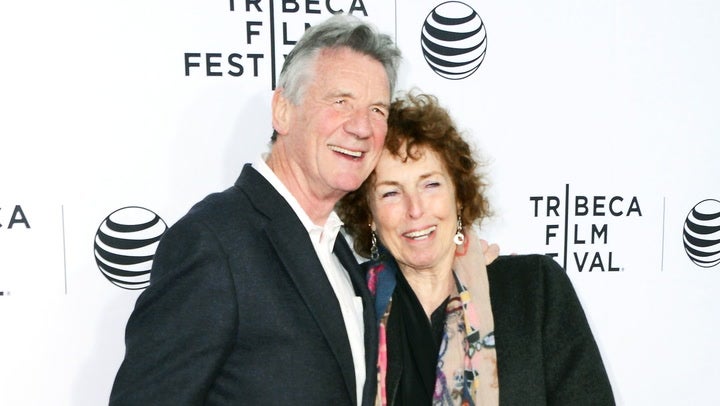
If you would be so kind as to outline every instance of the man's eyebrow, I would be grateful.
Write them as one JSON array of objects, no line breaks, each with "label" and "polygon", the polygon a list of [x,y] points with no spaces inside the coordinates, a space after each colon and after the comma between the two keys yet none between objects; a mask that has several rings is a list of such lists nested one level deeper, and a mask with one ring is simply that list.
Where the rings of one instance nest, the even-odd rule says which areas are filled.
[{"label": "man's eyebrow", "polygon": [[353,98],[355,97],[353,93],[349,91],[338,90],[330,93],[329,92],[329,97],[344,97]]},{"label": "man's eyebrow", "polygon": [[[353,98],[353,99],[357,98],[355,94],[351,91],[341,90],[337,90],[328,93],[328,97],[342,97]],[[390,101],[380,100],[375,101],[370,104],[376,106],[381,106],[389,109],[390,105]]]}]

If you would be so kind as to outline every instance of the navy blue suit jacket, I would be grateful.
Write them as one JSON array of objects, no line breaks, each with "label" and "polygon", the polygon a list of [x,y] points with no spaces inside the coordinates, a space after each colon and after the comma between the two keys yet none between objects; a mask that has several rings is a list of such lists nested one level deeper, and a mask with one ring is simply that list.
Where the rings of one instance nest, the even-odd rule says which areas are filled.
[{"label": "navy blue suit jacket", "polygon": [[[212,194],[196,205],[165,233],[155,254],[150,285],[140,296],[126,327],[126,355],[116,377],[110,400],[110,405],[290,405],[356,405],[355,377],[351,352],[339,304],[314,250],[306,230],[285,200],[256,170],[246,164],[234,186],[220,193]],[[367,377],[362,404],[372,405],[376,384],[377,329],[371,298],[360,269],[346,241],[339,234],[334,253],[349,272],[358,296],[363,297],[364,311]]]}]

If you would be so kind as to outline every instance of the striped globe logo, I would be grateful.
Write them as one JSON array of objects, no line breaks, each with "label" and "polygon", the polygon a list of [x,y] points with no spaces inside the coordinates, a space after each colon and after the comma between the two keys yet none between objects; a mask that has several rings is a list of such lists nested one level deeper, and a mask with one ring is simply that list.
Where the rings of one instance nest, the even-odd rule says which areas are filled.
[{"label": "striped globe logo", "polygon": [[684,225],[683,234],[683,240],[685,251],[692,262],[701,267],[710,268],[720,263],[720,201],[712,199],[708,199],[700,202],[689,212]]},{"label": "striped globe logo", "polygon": [[449,1],[439,5],[429,13],[423,25],[421,35],[421,45],[424,57],[431,69],[439,75],[447,79],[456,80],[464,79],[474,73],[482,63],[486,55],[487,37],[484,23],[478,14],[469,6],[461,2]]},{"label": "striped globe logo", "polygon": [[139,207],[125,207],[114,212],[104,219],[97,231],[94,244],[94,253],[97,264],[102,274],[112,283],[124,289],[135,290],[146,288],[149,284],[150,275],[153,259],[159,240],[167,229],[166,223],[155,213],[147,209]]}]

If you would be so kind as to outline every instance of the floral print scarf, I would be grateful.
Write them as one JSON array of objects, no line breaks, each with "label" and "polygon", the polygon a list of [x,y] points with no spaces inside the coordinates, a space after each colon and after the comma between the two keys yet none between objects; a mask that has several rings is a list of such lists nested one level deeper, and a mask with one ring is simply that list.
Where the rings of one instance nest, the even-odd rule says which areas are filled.
[{"label": "floral print scarf", "polygon": [[[468,233],[465,244],[457,249],[453,269],[455,280],[455,287],[446,306],[446,319],[437,363],[435,387],[433,397],[433,405],[497,406],[499,402],[499,390],[493,321],[485,259],[480,243],[474,233]],[[396,282],[395,272],[399,272],[395,261],[383,254],[380,261],[371,264],[367,276],[368,287],[376,299],[376,312],[379,322],[378,388],[375,405],[384,406],[388,404],[386,385],[387,363],[387,320],[392,308],[392,296]]]}]

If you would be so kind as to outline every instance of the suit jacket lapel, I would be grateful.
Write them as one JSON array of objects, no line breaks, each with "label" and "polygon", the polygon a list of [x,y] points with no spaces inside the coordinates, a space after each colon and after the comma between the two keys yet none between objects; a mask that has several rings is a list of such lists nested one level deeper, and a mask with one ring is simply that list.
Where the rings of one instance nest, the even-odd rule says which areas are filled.
[{"label": "suit jacket lapel", "polygon": [[300,295],[315,319],[329,346],[339,363],[350,397],[356,404],[355,377],[351,351],[339,303],[316,254],[306,230],[284,198],[259,173],[246,164],[236,185],[245,191],[257,209],[270,219],[266,232],[288,274],[293,281]]},{"label": "suit jacket lapel", "polygon": [[333,251],[349,274],[351,280],[355,288],[356,294],[362,298],[363,306],[363,314],[365,335],[364,339],[365,349],[366,375],[366,381],[363,393],[363,405],[370,405],[374,404],[375,395],[377,384],[376,368],[377,360],[378,343],[377,330],[377,322],[375,314],[374,301],[366,283],[363,270],[357,262],[347,242],[342,234],[337,237]]}]

